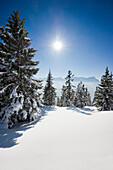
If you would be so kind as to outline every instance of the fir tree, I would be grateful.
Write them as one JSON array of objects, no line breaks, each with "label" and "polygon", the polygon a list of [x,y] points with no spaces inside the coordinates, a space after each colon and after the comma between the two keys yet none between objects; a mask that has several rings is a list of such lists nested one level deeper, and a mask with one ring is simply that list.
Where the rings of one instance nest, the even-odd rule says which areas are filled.
[{"label": "fir tree", "polygon": [[88,105],[90,106],[91,105],[91,101],[90,94],[86,87],[85,86],[82,82],[80,82],[77,87],[76,92],[76,94],[74,104],[76,107],[81,107],[81,108]]},{"label": "fir tree", "polygon": [[6,25],[5,30],[2,25],[0,28],[0,36],[1,40],[0,45],[0,86],[1,86],[0,90],[0,98],[1,108],[2,106],[0,117],[1,117],[3,121],[7,122],[9,128],[12,127],[15,122],[34,119],[34,113],[38,112],[38,107],[40,102],[39,99],[40,94],[36,92],[38,91],[37,90],[41,88],[41,81],[33,79],[33,76],[37,73],[39,69],[37,68],[36,67],[39,62],[37,61],[35,62],[31,59],[34,57],[36,50],[33,50],[35,49],[29,47],[31,43],[30,44],[31,39],[29,38],[28,37],[28,33],[29,34],[24,26],[25,22],[25,19],[21,20],[19,15],[19,11],[15,11],[8,19],[8,23]]},{"label": "fir tree", "polygon": [[[92,104],[90,93],[88,90],[86,91],[86,96],[88,97],[86,98],[86,106],[91,106]],[[87,88],[86,88],[87,89]]]},{"label": "fir tree", "polygon": [[59,106],[61,106],[60,101],[60,97],[57,97],[57,106],[61,107]]},{"label": "fir tree", "polygon": [[73,76],[74,76],[70,70],[69,69],[68,74],[65,79],[66,80],[65,84],[62,89],[61,104],[63,106],[69,106],[73,105],[74,100],[74,96],[75,92],[73,89],[74,86],[72,84],[73,80]]},{"label": "fir tree", "polygon": [[109,74],[109,71],[107,66],[105,73],[106,74],[102,76],[100,83],[97,87],[95,92],[94,97],[93,104],[101,110],[109,110],[113,109],[113,81],[112,74]]},{"label": "fir tree", "polygon": [[51,105],[49,106],[55,105],[56,92],[54,91],[56,90],[53,86],[53,81],[51,72],[50,70],[47,78],[46,84],[44,88],[43,100],[45,105]]},{"label": "fir tree", "polygon": [[66,88],[63,84],[62,88],[62,92],[60,101],[60,105],[63,107],[67,106],[66,105]]},{"label": "fir tree", "polygon": [[85,100],[84,91],[84,87],[81,81],[77,86],[76,93],[76,98],[75,96],[76,100],[76,105],[74,106],[79,107],[84,107],[85,105]]}]

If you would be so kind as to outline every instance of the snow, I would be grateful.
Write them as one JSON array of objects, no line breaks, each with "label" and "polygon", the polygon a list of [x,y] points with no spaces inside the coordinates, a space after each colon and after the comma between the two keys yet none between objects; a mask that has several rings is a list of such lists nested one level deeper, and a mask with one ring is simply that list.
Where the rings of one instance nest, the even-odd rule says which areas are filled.
[{"label": "snow", "polygon": [[11,53],[7,53],[4,51],[0,51],[1,54],[10,55],[11,55]]},{"label": "snow", "polygon": [[16,91],[18,87],[18,86],[15,88],[14,89],[10,95],[10,98],[15,97],[17,97],[17,92]]},{"label": "snow", "polygon": [[20,34],[20,31],[24,29],[22,28],[21,27],[17,33]]},{"label": "snow", "polygon": [[5,74],[7,72],[0,72],[0,74]]},{"label": "snow", "polygon": [[33,98],[33,108],[36,108],[37,106],[37,104],[35,100]]},{"label": "snow", "polygon": [[31,39],[27,37],[24,37],[25,40],[31,41]]},{"label": "snow", "polygon": [[21,114],[23,115],[23,119],[26,119],[27,117],[27,113],[24,109]]},{"label": "snow", "polygon": [[41,170],[102,170],[113,170],[113,111],[105,111],[99,112],[93,107],[87,107],[83,109],[71,107],[65,108],[53,107],[49,107],[41,108],[41,114],[44,115],[39,121],[35,121],[30,123],[22,124],[18,127],[8,130],[0,129],[0,169],[3,170],[32,170],[38,169]]},{"label": "snow", "polygon": [[6,31],[8,28],[8,30],[12,29],[9,27],[5,27]]},{"label": "snow", "polygon": [[0,94],[4,93],[7,88],[13,84],[14,83],[12,83],[8,85],[1,90],[0,89]]}]

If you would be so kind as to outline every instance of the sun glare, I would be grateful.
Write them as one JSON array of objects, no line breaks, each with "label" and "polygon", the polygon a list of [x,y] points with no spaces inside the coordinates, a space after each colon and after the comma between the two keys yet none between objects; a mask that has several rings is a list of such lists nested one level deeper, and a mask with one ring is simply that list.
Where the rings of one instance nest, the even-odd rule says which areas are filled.
[{"label": "sun glare", "polygon": [[56,41],[53,45],[54,49],[59,51],[60,50],[61,50],[63,46],[62,42],[58,41]]}]

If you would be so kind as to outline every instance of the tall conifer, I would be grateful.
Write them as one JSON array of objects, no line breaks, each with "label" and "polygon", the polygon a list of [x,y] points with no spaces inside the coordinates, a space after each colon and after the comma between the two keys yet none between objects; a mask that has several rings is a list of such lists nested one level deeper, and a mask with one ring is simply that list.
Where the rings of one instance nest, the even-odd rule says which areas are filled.
[{"label": "tall conifer", "polygon": [[38,71],[40,69],[36,68],[36,67],[39,62],[37,61],[34,62],[32,59],[34,57],[36,50],[30,47],[28,47],[32,44],[30,43],[31,39],[29,38],[28,37],[28,33],[29,34],[24,26],[25,22],[25,19],[21,20],[19,15],[19,11],[18,10],[9,16],[5,29],[1,25],[0,30],[0,36],[1,40],[0,45],[0,96],[1,112],[0,117],[1,117],[3,121],[7,122],[9,129],[13,124],[18,121],[29,120],[34,119],[34,113],[38,112],[39,98],[40,93],[37,93],[37,90],[41,88],[41,83],[39,80],[35,80],[33,77]]},{"label": "tall conifer", "polygon": [[69,106],[73,105],[74,100],[74,96],[75,92],[73,88],[75,86],[72,85],[73,79],[74,76],[70,70],[69,69],[68,74],[65,79],[66,80],[65,84],[62,88],[61,103],[62,106]]},{"label": "tall conifer", "polygon": [[49,106],[55,105],[56,92],[54,91],[56,90],[53,86],[53,81],[51,71],[49,71],[47,79],[46,84],[44,88],[43,100],[45,105],[51,105]]}]

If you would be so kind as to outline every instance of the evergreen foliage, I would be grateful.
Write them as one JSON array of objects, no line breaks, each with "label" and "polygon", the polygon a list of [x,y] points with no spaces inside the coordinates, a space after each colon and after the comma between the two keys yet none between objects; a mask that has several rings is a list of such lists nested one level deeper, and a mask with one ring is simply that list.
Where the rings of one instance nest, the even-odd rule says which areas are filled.
[{"label": "evergreen foliage", "polygon": [[65,79],[66,80],[65,84],[62,88],[61,102],[61,106],[69,106],[73,105],[74,100],[74,96],[75,92],[73,89],[74,86],[72,84],[73,80],[73,76],[74,76],[70,70],[69,69],[68,74]]},{"label": "evergreen foliage", "polygon": [[94,97],[93,104],[101,110],[109,110],[113,109],[113,78],[112,74],[109,73],[108,67],[107,66],[105,73],[102,77],[100,83],[96,88],[96,89]]},{"label": "evergreen foliage", "polygon": [[53,86],[53,81],[51,71],[49,71],[48,76],[46,82],[46,84],[44,88],[43,100],[45,105],[51,105],[49,106],[55,105],[56,92],[54,91],[56,90]]},{"label": "evergreen foliage", "polygon": [[19,15],[19,11],[18,10],[9,16],[5,29],[1,25],[0,30],[0,40],[1,38],[0,47],[0,102],[1,110],[0,117],[2,121],[6,122],[9,128],[11,128],[16,121],[21,121],[34,119],[34,113],[38,112],[38,107],[40,103],[39,98],[40,94],[36,92],[38,91],[37,90],[41,88],[41,82],[42,81],[33,79],[33,76],[37,73],[39,69],[35,67],[37,66],[39,62],[37,61],[34,62],[32,59],[34,57],[36,50],[30,47],[28,47],[32,44],[30,43],[31,39],[29,38],[28,37],[28,33],[29,34],[24,26],[25,22],[25,19],[21,20]]},{"label": "evergreen foliage", "polygon": [[78,107],[82,107],[90,105],[89,106],[91,105],[91,101],[90,94],[86,87],[85,86],[82,82],[80,82],[77,87],[76,92],[74,103],[75,106]]},{"label": "evergreen foliage", "polygon": [[59,106],[61,106],[60,99],[61,98],[57,97],[57,106],[61,107]]},{"label": "evergreen foliage", "polygon": [[64,107],[66,106],[66,86],[63,85],[62,88],[62,92],[60,102],[61,106]]}]

